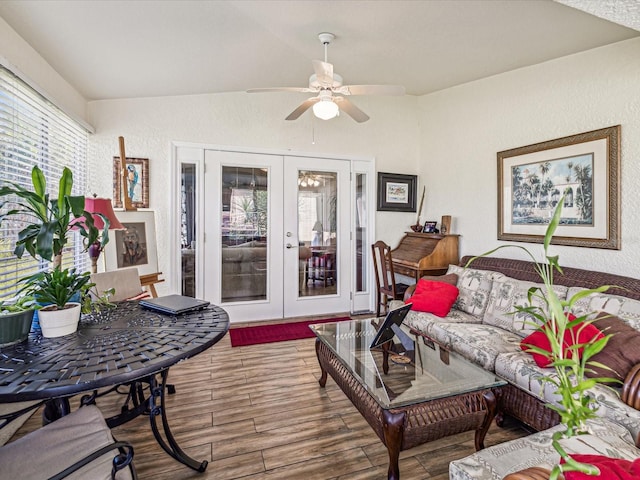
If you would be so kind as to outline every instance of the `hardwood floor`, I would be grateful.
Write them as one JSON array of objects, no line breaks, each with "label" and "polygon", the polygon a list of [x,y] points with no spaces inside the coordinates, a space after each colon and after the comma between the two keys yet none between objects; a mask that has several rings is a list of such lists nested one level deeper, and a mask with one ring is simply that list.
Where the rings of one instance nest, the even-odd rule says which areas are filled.
[{"label": "hardwood floor", "polygon": [[[116,438],[130,441],[135,447],[135,463],[140,479],[174,479],[259,480],[264,479],[345,480],[386,479],[388,460],[386,449],[362,417],[330,378],[325,389],[318,386],[319,371],[313,339],[231,348],[228,334],[220,343],[207,351],[172,368],[168,379],[177,387],[177,393],[167,398],[167,414],[174,434],[185,451],[198,460],[207,459],[210,463],[205,473],[197,473],[175,461],[162,451],[152,436],[147,417],[141,417],[113,430]],[[448,461],[473,453],[473,432],[466,432],[401,452],[400,470],[403,480],[432,479],[448,479]],[[526,435],[525,431],[514,422],[501,429],[493,425],[484,443],[488,446]],[[112,394],[100,400],[99,405],[105,415],[117,413],[123,397]],[[36,413],[15,435],[21,435],[40,426],[40,416]]]}]

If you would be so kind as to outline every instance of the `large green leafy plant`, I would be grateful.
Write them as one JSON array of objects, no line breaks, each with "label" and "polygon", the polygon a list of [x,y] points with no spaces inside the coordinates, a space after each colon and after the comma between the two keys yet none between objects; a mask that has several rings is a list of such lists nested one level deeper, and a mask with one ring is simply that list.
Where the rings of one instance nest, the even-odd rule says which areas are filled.
[{"label": "large green leafy plant", "polygon": [[0,217],[0,223],[9,219],[13,219],[24,222],[26,226],[18,233],[14,253],[18,258],[22,258],[25,252],[35,259],[54,262],[51,271],[43,271],[22,280],[25,285],[22,290],[35,297],[40,304],[54,304],[60,309],[78,293],[84,310],[88,308],[89,297],[87,293],[91,285],[88,273],[61,268],[61,256],[71,230],[77,230],[83,238],[85,252],[93,244],[98,243],[103,247],[108,241],[109,220],[100,214],[104,222],[102,234],[94,224],[93,215],[85,210],[85,196],[72,195],[73,175],[70,169],[65,167],[59,182],[57,195],[51,197],[47,190],[46,178],[39,166],[34,166],[31,173],[32,191],[14,183],[7,183],[0,188],[0,195],[3,199],[0,209],[3,213]]},{"label": "large green leafy plant", "polygon": [[[545,232],[543,246],[545,262],[538,262],[527,248],[516,245],[503,245],[480,256],[487,256],[503,248],[517,248],[523,250],[531,259],[542,282],[543,287],[532,287],[528,292],[528,306],[518,306],[515,311],[530,315],[537,321],[531,324],[544,332],[550,346],[548,350],[532,345],[528,345],[528,351],[548,358],[555,371],[555,376],[549,375],[543,377],[542,381],[552,385],[559,397],[558,404],[547,404],[548,408],[555,410],[559,415],[564,428],[553,435],[553,446],[565,463],[555,465],[551,472],[550,480],[556,480],[561,472],[578,471],[590,475],[599,475],[599,470],[592,465],[577,462],[570,457],[562,446],[561,439],[587,433],[586,420],[595,417],[594,401],[586,392],[601,381],[612,382],[610,378],[587,378],[585,374],[591,365],[605,368],[609,368],[599,363],[589,360],[605,347],[611,335],[593,338],[586,342],[577,342],[582,330],[593,321],[586,315],[575,317],[569,315],[579,300],[593,293],[600,293],[608,290],[610,286],[582,290],[566,300],[560,299],[554,289],[554,273],[562,274],[558,255],[549,255],[549,248],[553,236],[560,222],[563,199],[561,199]],[[569,345],[565,342],[566,335],[575,336],[573,344]],[[534,305],[534,298],[540,300],[541,307]]]},{"label": "large green leafy plant", "polygon": [[39,258],[54,262],[54,268],[60,265],[62,252],[68,240],[67,235],[73,229],[77,229],[84,240],[85,250],[95,242],[107,243],[108,239],[107,231],[109,224],[108,219],[102,217],[105,225],[101,236],[99,230],[95,227],[92,215],[84,209],[85,197],[72,195],[73,177],[71,170],[65,167],[59,182],[58,196],[50,199],[44,174],[38,166],[34,166],[31,173],[33,191],[14,183],[8,183],[0,188],[0,195],[3,199],[0,211],[7,211],[0,216],[0,223],[10,218],[24,221],[28,225],[18,233],[14,254],[20,259],[27,252],[35,259]]}]

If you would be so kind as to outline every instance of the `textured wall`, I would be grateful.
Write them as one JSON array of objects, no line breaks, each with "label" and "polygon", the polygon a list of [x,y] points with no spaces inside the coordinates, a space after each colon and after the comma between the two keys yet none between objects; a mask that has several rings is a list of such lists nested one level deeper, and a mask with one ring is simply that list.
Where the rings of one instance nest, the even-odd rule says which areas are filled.
[{"label": "textured wall", "polygon": [[[428,198],[426,202],[428,215],[437,218],[445,212],[454,217],[453,232],[461,234],[461,254],[478,254],[497,246],[497,152],[513,148],[620,124],[621,128],[622,251],[567,247],[553,247],[565,265],[619,273],[637,277],[640,258],[640,198],[637,191],[640,180],[640,39],[634,39],[467,84],[422,97],[418,101],[421,111],[420,164],[418,169],[427,186]],[[501,255],[520,258],[521,254],[515,250],[502,250]],[[519,243],[530,247],[533,253],[542,252],[541,245]]]},{"label": "textured wall", "polygon": [[[118,154],[118,135],[125,137],[126,155],[130,157],[148,157],[150,161],[150,207],[156,211],[156,226],[158,235],[159,268],[169,280],[173,275],[168,266],[167,257],[170,239],[166,233],[170,224],[171,150],[171,141],[198,142],[223,146],[232,146],[315,154],[319,156],[328,154],[363,158],[375,158],[377,170],[415,175],[418,161],[418,131],[419,125],[415,97],[360,97],[354,100],[372,119],[360,125],[345,115],[327,122],[315,119],[309,111],[297,121],[290,122],[283,119],[306,97],[293,94],[260,94],[230,93],[224,94],[90,102],[88,108],[89,120],[96,130],[90,141],[92,170],[90,184],[100,196],[111,196],[112,157]],[[394,245],[415,219],[415,214],[383,212],[378,215],[376,236]],[[163,290],[172,289],[173,285],[160,284]]]}]

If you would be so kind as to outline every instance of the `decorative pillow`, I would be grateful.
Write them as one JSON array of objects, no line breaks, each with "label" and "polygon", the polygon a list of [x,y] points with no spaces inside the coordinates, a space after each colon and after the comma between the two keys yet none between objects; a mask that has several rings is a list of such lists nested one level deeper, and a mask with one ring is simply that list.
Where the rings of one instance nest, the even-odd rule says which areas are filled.
[{"label": "decorative pillow", "polygon": [[439,317],[444,317],[448,314],[458,295],[458,288],[448,283],[420,279],[417,284],[414,294],[408,299],[406,303],[412,303],[412,310],[431,313]]},{"label": "decorative pillow", "polygon": [[[516,334],[521,337],[525,337],[535,331],[539,326],[535,317],[525,312],[517,312],[516,307],[520,306],[524,307],[529,306],[528,290],[535,287],[544,288],[543,284],[519,280],[509,277],[494,280],[486,312],[483,318],[483,323],[501,328]],[[566,286],[556,285],[553,290],[562,301],[566,298],[567,290]],[[546,307],[546,303],[538,296],[534,296],[531,303],[538,307]],[[544,295],[544,289],[538,293]]]},{"label": "decorative pillow", "polygon": [[[610,294],[606,293],[593,293],[579,300],[573,305],[572,310],[577,316],[589,315],[590,319],[595,318],[596,314],[603,311],[616,316],[637,330],[640,330],[640,301],[622,296]],[[566,297],[569,298],[585,288],[570,287]]]},{"label": "decorative pillow", "polygon": [[[447,283],[457,287],[458,275],[454,273],[438,276],[424,276],[419,280],[426,280]],[[403,300],[408,304],[409,299],[415,292],[417,285],[411,285],[407,290],[404,295]]]},{"label": "decorative pillow", "polygon": [[450,264],[447,274],[455,273],[459,277],[457,285],[459,292],[458,298],[454,304],[454,308],[470,314],[478,318],[482,318],[487,306],[494,278],[504,278],[503,274],[493,271],[465,268]]},{"label": "decorative pillow", "polygon": [[[601,312],[593,323],[605,335],[612,334],[603,350],[590,358],[590,360],[605,365],[613,370],[613,371],[597,366],[587,365],[593,372],[585,372],[586,376],[591,377],[604,377],[613,378],[623,381],[628,373],[636,364],[640,363],[640,332],[631,327],[618,317],[609,315],[605,312]],[[614,385],[620,385],[615,382],[609,382]]]},{"label": "decorative pillow", "polygon": [[[575,351],[568,348],[576,344],[584,344],[604,337],[603,333],[596,327],[592,324],[586,324],[581,322],[566,330],[564,334],[563,349],[563,356],[571,359]],[[522,350],[528,351],[532,345],[546,351],[550,352],[550,344],[546,335],[541,329],[523,339],[520,345]],[[552,363],[551,359],[544,355],[533,352],[529,352],[538,366],[542,368],[549,367]],[[575,315],[569,314],[567,318],[571,321],[576,319]],[[577,354],[581,357],[584,348],[579,348]],[[541,328],[550,328],[548,323]]]},{"label": "decorative pillow", "polygon": [[[569,471],[563,473],[566,480],[589,480],[593,478],[598,478],[604,480],[632,480],[640,478],[640,458],[633,461],[621,458],[614,458],[606,456],[593,454],[569,454],[574,461],[596,466],[601,473],[596,477],[581,472]],[[564,463],[564,459],[560,459],[560,464]]]}]

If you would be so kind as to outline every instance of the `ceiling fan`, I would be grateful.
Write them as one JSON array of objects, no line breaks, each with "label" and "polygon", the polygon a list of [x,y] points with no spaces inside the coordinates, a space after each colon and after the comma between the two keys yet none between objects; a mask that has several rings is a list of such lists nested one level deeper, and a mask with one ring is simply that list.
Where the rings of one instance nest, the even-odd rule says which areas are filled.
[{"label": "ceiling fan", "polygon": [[314,73],[309,77],[309,87],[287,87],[259,88],[247,90],[248,93],[287,91],[292,92],[312,93],[317,95],[306,100],[287,116],[285,120],[296,120],[306,111],[312,107],[315,115],[319,118],[327,120],[338,116],[341,109],[359,123],[367,121],[370,117],[345,97],[352,95],[405,95],[405,90],[404,86],[388,85],[343,85],[343,78],[333,71],[333,65],[327,62],[327,48],[336,35],[327,32],[318,34],[319,39],[324,46],[325,54],[324,61],[313,60]]}]

